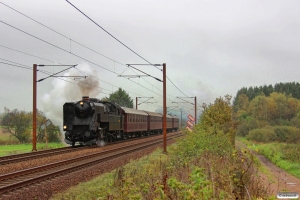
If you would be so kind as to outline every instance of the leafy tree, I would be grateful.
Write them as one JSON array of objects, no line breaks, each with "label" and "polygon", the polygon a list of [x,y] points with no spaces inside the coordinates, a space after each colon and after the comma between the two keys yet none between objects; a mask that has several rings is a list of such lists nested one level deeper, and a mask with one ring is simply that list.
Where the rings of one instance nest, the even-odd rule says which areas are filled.
[{"label": "leafy tree", "polygon": [[24,143],[28,142],[30,138],[31,128],[31,122],[32,118],[31,117],[28,113],[24,111],[20,111],[16,109],[12,110],[14,111],[9,111],[9,110],[5,108],[5,113],[2,120],[2,125],[4,129],[4,131],[10,133],[10,134],[18,139],[20,143]]},{"label": "leafy tree", "polygon": [[[44,129],[43,131],[42,126],[45,122],[46,119],[47,121],[46,117],[45,117],[43,112],[39,110],[38,109],[36,115],[36,119],[37,135],[37,140],[40,142],[42,142],[44,138]],[[31,112],[30,114],[32,114]]]},{"label": "leafy tree", "polygon": [[203,104],[202,109],[203,107],[203,110],[200,121],[200,125],[205,129],[212,129],[215,134],[220,131],[224,132],[225,133],[229,133],[229,139],[234,146],[235,132],[237,124],[233,123],[232,117],[233,109],[233,108],[230,101],[231,101],[231,96],[226,94],[225,98],[220,97],[220,98],[215,99],[214,104],[208,104],[210,105]]},{"label": "leafy tree", "polygon": [[[37,111],[37,140],[40,142],[45,142],[46,139],[45,134],[45,129],[42,129],[42,126],[46,123],[44,122],[48,120],[47,119],[42,111],[38,110]],[[47,137],[48,142],[59,142],[60,140],[60,132],[59,127],[52,124],[50,124],[50,125],[46,127],[46,131]]]},{"label": "leafy tree", "polygon": [[265,95],[259,95],[261,96],[256,96],[250,103],[249,108],[248,106],[248,111],[251,115],[252,116],[260,120],[267,120],[268,118],[268,108],[267,101]]},{"label": "leafy tree", "polygon": [[[60,142],[60,136],[61,138],[59,127],[52,124],[46,127],[47,138],[48,142]],[[45,135],[45,131],[44,129],[41,133],[40,138],[41,138],[40,140],[41,142],[45,142],[46,138]]]},{"label": "leafy tree", "polygon": [[105,100],[110,101],[119,105],[120,106],[124,107],[133,108],[133,100],[126,91],[121,88],[118,89],[118,90],[113,93],[110,94],[108,99],[107,97],[106,97],[101,100]]},{"label": "leafy tree", "polygon": [[249,99],[247,95],[242,93],[243,94],[241,94],[237,97],[237,101],[236,99],[235,102],[234,108],[235,106],[235,111],[239,110],[243,110],[246,111],[249,105]]}]

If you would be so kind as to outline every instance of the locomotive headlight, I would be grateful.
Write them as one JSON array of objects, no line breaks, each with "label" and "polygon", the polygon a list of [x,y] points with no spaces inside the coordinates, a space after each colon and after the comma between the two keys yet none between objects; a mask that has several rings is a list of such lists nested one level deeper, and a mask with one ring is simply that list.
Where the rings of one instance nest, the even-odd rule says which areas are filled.
[{"label": "locomotive headlight", "polygon": [[81,100],[80,105],[83,105],[83,102]]},{"label": "locomotive headlight", "polygon": [[67,127],[65,124],[63,127],[64,130],[68,128]]}]

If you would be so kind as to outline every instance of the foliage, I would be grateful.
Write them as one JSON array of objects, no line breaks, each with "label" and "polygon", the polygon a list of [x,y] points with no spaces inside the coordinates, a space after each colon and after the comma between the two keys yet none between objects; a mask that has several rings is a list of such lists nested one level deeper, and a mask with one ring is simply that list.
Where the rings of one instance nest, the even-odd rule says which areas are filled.
[{"label": "foliage", "polygon": [[300,129],[295,127],[287,126],[275,126],[274,128],[274,132],[276,133],[278,140],[276,141],[283,142],[292,143],[296,143],[300,142]]},{"label": "foliage", "polygon": [[[38,110],[37,111],[37,138],[38,142],[45,142],[47,138],[48,143],[49,142],[59,142],[60,140],[60,132],[59,127],[52,124],[52,123],[48,126],[46,128],[42,129],[42,125],[44,128],[45,122],[46,124],[47,119],[42,111]],[[46,130],[46,134],[45,136],[45,132]]]},{"label": "foliage", "polygon": [[267,127],[265,128],[259,129],[255,129],[251,130],[247,136],[247,140],[248,139],[259,142],[268,142],[277,141],[278,139],[278,138],[273,128]]},{"label": "foliage", "polygon": [[126,91],[121,88],[118,89],[118,90],[113,93],[110,94],[108,98],[106,97],[105,96],[102,100],[110,101],[119,105],[120,106],[124,107],[133,108],[133,100]]},{"label": "foliage", "polygon": [[[239,95],[236,99],[234,107],[234,114],[237,125],[237,135],[242,136],[246,136],[252,131],[250,138],[253,138],[255,134],[257,137],[264,132],[270,134],[270,131],[264,130],[259,130],[251,131],[257,129],[263,129],[267,126],[293,126],[296,128],[300,128],[300,100],[294,98],[290,95],[288,95],[281,93],[274,92],[270,93],[269,92],[267,97],[264,93],[256,95],[248,104],[248,97],[243,93]],[[289,127],[289,141],[296,139],[298,142],[298,133],[294,128],[292,132]],[[282,132],[282,128],[276,132],[276,134],[280,137],[277,132]],[[264,139],[264,141],[273,141],[273,139]],[[281,139],[282,142],[287,140]]]},{"label": "foliage", "polygon": [[227,95],[224,98],[222,97],[216,99],[213,104],[208,104],[210,105],[204,104],[202,105],[203,111],[200,120],[199,126],[207,130],[211,129],[216,134],[221,131],[222,132],[226,134],[228,133],[228,137],[232,143],[232,145],[234,145],[234,141],[236,129],[236,125],[238,125],[233,122],[232,117],[233,119],[232,112],[233,112],[231,104],[231,96]]},{"label": "foliage", "polygon": [[233,103],[234,105],[235,106],[239,104],[239,96],[243,94],[247,96],[249,100],[250,101],[256,97],[257,96],[262,94],[268,97],[271,93],[275,92],[280,93],[284,93],[293,97],[297,99],[300,99],[300,84],[295,82],[291,82],[289,83],[278,83],[273,86],[274,85],[267,85],[256,87],[258,86],[252,87],[252,86],[248,88],[246,87],[241,88],[237,93]]},{"label": "foliage", "polygon": [[[8,133],[14,137],[21,143],[25,143],[30,141],[31,139],[32,123],[32,112],[20,111],[17,108],[12,111],[5,107],[4,110],[5,111],[2,115],[1,125],[3,126],[4,131]],[[45,141],[45,131],[41,128],[44,123],[45,123],[46,117],[45,117],[43,112],[37,110],[37,121],[36,125],[37,131],[37,142],[41,142]],[[48,137],[48,142],[59,142],[60,140],[60,134],[59,127],[52,125],[46,128],[46,129]]]},{"label": "foliage", "polygon": [[15,109],[12,111],[9,110],[5,108],[5,112],[2,121],[2,125],[5,131],[6,132],[7,132],[18,139],[20,143],[25,143],[29,141],[29,139],[31,131],[30,127],[31,119],[32,119],[30,115],[26,112],[24,111],[20,111],[16,109]]},{"label": "foliage", "polygon": [[270,127],[272,126],[268,126],[259,129],[255,129],[251,130],[247,136],[247,139],[252,140],[258,142],[273,142],[275,141],[280,142],[295,143],[299,143],[300,141],[300,129],[295,127],[287,126],[276,126]]}]

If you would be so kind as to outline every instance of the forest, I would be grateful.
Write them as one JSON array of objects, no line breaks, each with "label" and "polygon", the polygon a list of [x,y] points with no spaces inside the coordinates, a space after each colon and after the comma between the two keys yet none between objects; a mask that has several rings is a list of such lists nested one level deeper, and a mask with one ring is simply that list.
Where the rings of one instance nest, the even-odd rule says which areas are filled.
[{"label": "forest", "polygon": [[247,136],[248,139],[260,142],[271,142],[276,141],[280,142],[297,143],[300,141],[300,88],[300,84],[295,82],[291,83],[280,83],[273,86],[272,85],[256,87],[243,88],[238,91],[233,103],[234,118],[237,123],[236,136]]}]

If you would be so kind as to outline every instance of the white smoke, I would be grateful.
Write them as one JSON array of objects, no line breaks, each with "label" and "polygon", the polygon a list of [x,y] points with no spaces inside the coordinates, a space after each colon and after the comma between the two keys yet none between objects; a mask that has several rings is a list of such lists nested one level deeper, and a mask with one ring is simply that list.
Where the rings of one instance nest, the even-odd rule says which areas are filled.
[{"label": "white smoke", "polygon": [[43,95],[41,101],[44,107],[44,112],[46,117],[51,120],[53,124],[59,126],[62,130],[63,122],[63,106],[65,102],[72,102],[77,101],[82,99],[82,96],[86,96],[95,97],[100,94],[101,90],[100,89],[100,83],[99,83],[97,71],[93,69],[87,64],[81,64],[76,66],[77,69],[72,68],[62,76],[88,76],[85,78],[62,78],[68,80],[68,82],[60,79],[55,78],[52,83],[53,88],[50,92]]}]

